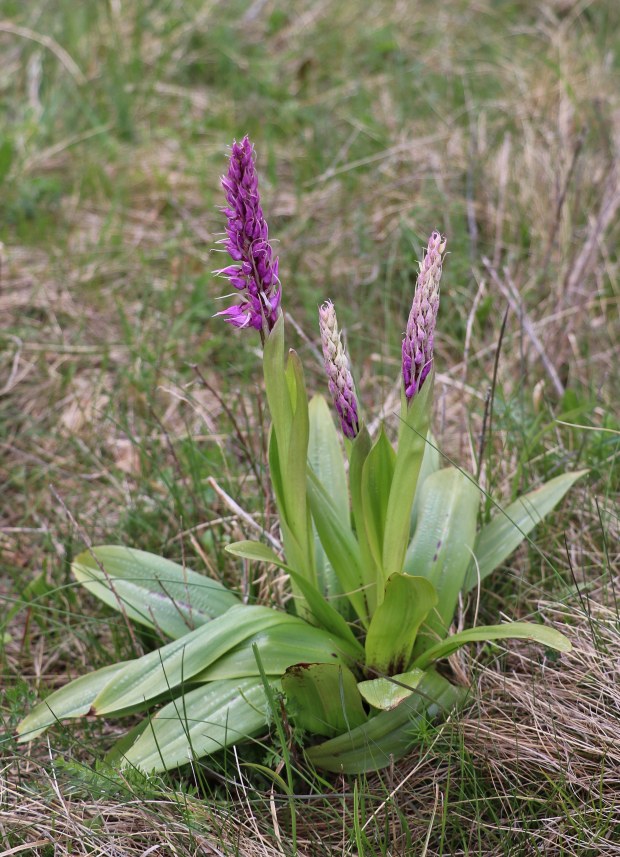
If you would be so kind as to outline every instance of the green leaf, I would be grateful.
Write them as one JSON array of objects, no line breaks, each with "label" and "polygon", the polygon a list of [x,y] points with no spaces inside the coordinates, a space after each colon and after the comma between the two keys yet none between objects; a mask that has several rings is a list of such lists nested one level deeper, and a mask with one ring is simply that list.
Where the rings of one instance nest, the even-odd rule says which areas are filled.
[{"label": "green leaf", "polygon": [[362,476],[364,464],[372,446],[370,436],[366,427],[362,425],[358,434],[351,444],[349,468],[349,480],[352,512],[355,525],[356,535],[360,551],[362,580],[365,598],[370,616],[374,613],[377,601],[377,586],[378,570],[369,545],[365,530],[362,497]]},{"label": "green leaf", "polygon": [[394,708],[411,695],[425,674],[422,670],[416,669],[389,677],[385,677],[359,682],[358,689],[364,700],[373,707],[382,710],[390,710]]},{"label": "green leaf", "polygon": [[441,460],[436,440],[430,430],[428,433],[419,474],[411,513],[410,534],[411,539],[414,534],[421,509],[422,502],[421,497],[423,486],[427,478],[435,472],[440,469]]},{"label": "green leaf", "polygon": [[226,545],[225,550],[229,553],[235,556],[253,561],[272,564],[288,572],[290,570],[288,565],[284,562],[272,548],[263,543],[250,540],[244,540]]},{"label": "green leaf", "polygon": [[287,457],[293,414],[288,385],[285,373],[284,356],[285,347],[284,342],[284,321],[281,312],[265,343],[263,355],[263,368],[266,394],[271,417],[280,450],[281,460],[285,461]]},{"label": "green leaf", "polygon": [[281,518],[285,517],[286,511],[284,503],[284,490],[277,439],[273,424],[270,428],[268,446],[269,475]]},{"label": "green leaf", "polygon": [[433,670],[428,670],[413,693],[392,711],[383,711],[360,726],[307,750],[306,755],[309,761],[318,768],[329,771],[353,774],[375,771],[388,766],[408,753],[416,745],[415,729],[428,720],[448,712],[463,699],[466,691],[453,685]]},{"label": "green leaf", "polygon": [[461,647],[472,642],[484,642],[505,639],[527,639],[553,649],[563,652],[569,652],[572,648],[570,641],[558,631],[547,626],[524,622],[514,622],[500,625],[482,626],[466,630],[451,636],[424,652],[414,663],[414,667],[424,669],[432,662],[450,655]]},{"label": "green leaf", "polygon": [[552,479],[538,488],[520,497],[505,509],[499,512],[491,522],[483,527],[479,532],[474,551],[477,563],[472,562],[469,567],[464,587],[466,592],[476,586],[504,562],[532,530],[560,501],[574,483],[588,472],[588,469],[575,472],[563,474]]},{"label": "green leaf", "polygon": [[105,667],[77,678],[51,694],[34,708],[16,727],[20,743],[32,740],[40,735],[48,728],[61,720],[85,716],[90,713],[95,698],[108,683],[122,672],[129,662],[125,661]]},{"label": "green leaf", "polygon": [[328,490],[343,522],[349,523],[349,501],[343,452],[338,433],[325,398],[320,395],[314,395],[309,404],[309,423],[310,427],[308,453],[308,462],[316,476]]},{"label": "green leaf", "polygon": [[241,605],[230,609],[227,613],[181,638],[130,662],[121,673],[105,686],[92,704],[96,714],[112,713],[159,696],[191,679],[247,638],[273,625],[284,624],[300,626],[304,623],[295,617],[265,607]]},{"label": "green leaf", "polygon": [[[289,527],[286,515],[284,482],[281,470],[276,436],[272,426],[269,443],[269,470],[279,515],[279,522],[286,556],[289,566],[299,569],[298,573],[310,586],[314,586],[314,573],[307,579],[307,566],[308,558],[303,546]],[[311,615],[305,602],[305,598],[295,581],[291,577],[291,587],[294,595],[297,614],[311,622]]]},{"label": "green leaf", "polygon": [[251,678],[241,680],[219,681],[210,683],[195,689],[163,707],[150,721],[133,746],[124,751],[123,766],[134,765],[146,773],[168,770],[254,736],[265,728],[269,716],[264,687],[261,679]]},{"label": "green leaf", "polygon": [[[433,388],[434,373],[431,371],[420,391],[408,406],[403,392],[401,399],[401,419],[397,455],[389,498],[383,548],[383,560],[382,567],[385,580],[393,573],[402,572],[409,536],[412,507],[419,475],[424,455],[429,427]],[[378,598],[382,597],[379,589]]]},{"label": "green leaf", "polygon": [[427,578],[433,585],[437,593],[438,599],[436,608],[424,623],[415,651],[417,656],[426,646],[447,635],[454,613],[472,555],[476,533],[479,490],[469,478],[454,467],[449,467],[435,472],[426,479],[421,492],[418,525],[405,559],[404,572]]},{"label": "green leaf", "polygon": [[307,581],[293,569],[281,560],[273,550],[264,544],[250,541],[242,541],[226,546],[226,550],[232,554],[251,560],[271,563],[287,572],[296,585],[298,590],[305,599],[316,621],[322,629],[336,636],[341,644],[346,643],[346,650],[356,657],[363,657],[364,650],[351,629],[342,616],[321,594],[314,586]]},{"label": "green leaf", "polygon": [[286,459],[282,458],[281,463],[284,467],[282,478],[287,516],[287,523],[302,549],[305,563],[303,569],[304,577],[315,583],[315,575],[311,521],[307,508],[306,496],[307,464],[309,433],[308,404],[302,365],[296,351],[290,350],[286,372],[290,390],[293,413],[289,443]]},{"label": "green leaf", "polygon": [[[269,458],[271,478],[279,514],[287,559],[291,565],[311,583],[316,581],[311,519],[307,507],[306,486],[307,453],[309,430],[308,406],[302,366],[298,356],[293,350],[289,352],[286,368],[284,364],[284,322],[281,314],[265,343],[263,362],[265,386],[272,422],[269,446]],[[303,598],[297,593],[297,611],[307,619],[308,615]]]},{"label": "green leaf", "polygon": [[[342,446],[327,404],[323,396],[315,395],[309,403],[309,424],[308,465],[331,496],[344,524],[349,524],[349,501]],[[328,599],[342,594],[342,589],[322,546],[314,525],[313,524],[315,561],[318,588]],[[347,612],[349,601],[342,598],[335,602],[336,608]]]},{"label": "green leaf", "polygon": [[370,550],[376,566],[381,570],[383,559],[383,545],[390,492],[394,471],[396,455],[389,441],[382,425],[378,437],[367,456],[362,469],[361,494],[364,528]]},{"label": "green leaf", "polygon": [[203,682],[222,679],[258,676],[259,672],[252,646],[257,645],[265,672],[270,675],[282,675],[286,669],[300,662],[325,663],[342,663],[345,656],[342,651],[343,641],[334,638],[321,629],[308,625],[292,626],[285,625],[269,628],[250,637],[220,658],[210,667],[194,676],[192,682]]},{"label": "green leaf", "polygon": [[72,565],[72,572],[77,580],[108,606],[125,613],[127,617],[150,628],[155,628],[173,638],[178,638],[214,619],[240,603],[237,597],[218,582],[159,556],[126,547],[106,545],[93,548],[78,555]]},{"label": "green leaf", "polygon": [[311,470],[308,469],[307,493],[312,516],[323,547],[343,590],[363,624],[367,627],[368,619],[366,603],[362,586],[361,556],[359,547],[349,523],[343,524],[331,498]]},{"label": "green leaf", "polygon": [[287,698],[287,712],[298,726],[314,734],[332,736],[346,729],[353,729],[367,719],[354,675],[348,668],[335,664],[317,664],[301,663],[289,668],[282,678],[282,686]]},{"label": "green leaf", "polygon": [[404,671],[409,664],[415,641],[421,624],[437,602],[437,595],[432,584],[423,577],[415,577],[403,574],[394,574],[388,578],[383,601],[377,608],[371,620],[365,643],[366,663],[369,668],[390,675]]},{"label": "green leaf", "polygon": [[112,746],[104,756],[104,762],[108,765],[115,768],[119,767],[125,754],[133,745],[136,741],[149,726],[149,718],[144,718],[120,737]]}]

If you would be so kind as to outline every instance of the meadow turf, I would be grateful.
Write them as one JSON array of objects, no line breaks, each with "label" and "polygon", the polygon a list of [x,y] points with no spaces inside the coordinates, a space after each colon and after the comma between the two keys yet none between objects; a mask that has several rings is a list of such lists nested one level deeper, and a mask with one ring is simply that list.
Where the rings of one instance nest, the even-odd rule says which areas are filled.
[{"label": "meadow turf", "polygon": [[[445,855],[592,857],[620,854],[620,526],[619,222],[620,200],[620,6],[613,0],[450,0],[434,2],[335,0],[0,1],[0,855],[336,855],[426,857]],[[68,565],[85,544],[121,543],[163,554],[268,603],[283,599],[282,581],[262,568],[241,569],[222,547],[248,535],[209,477],[268,528],[278,527],[267,483],[259,339],[212,319],[229,287],[211,274],[225,258],[215,249],[224,227],[219,177],[226,169],[228,144],[247,133],[256,145],[264,209],[280,260],[283,302],[311,391],[327,392],[317,348],[317,305],[330,297],[339,310],[367,420],[379,414],[395,429],[401,340],[423,245],[435,227],[449,239],[436,342],[436,431],[441,450],[480,478],[483,488],[500,504],[565,470],[591,469],[534,536],[490,581],[480,603],[463,602],[458,621],[543,617],[573,639],[573,653],[556,657],[523,643],[469,649],[449,661],[456,679],[472,689],[463,711],[420,731],[417,750],[393,768],[365,778],[312,777],[292,736],[282,746],[276,729],[261,743],[156,779],[122,775],[100,760],[132,719],[71,723],[28,745],[16,745],[14,727],[35,701],[79,675],[154,645],[73,584]],[[297,772],[292,800],[257,764],[277,770],[285,755]],[[497,361],[492,418],[488,400]]]}]

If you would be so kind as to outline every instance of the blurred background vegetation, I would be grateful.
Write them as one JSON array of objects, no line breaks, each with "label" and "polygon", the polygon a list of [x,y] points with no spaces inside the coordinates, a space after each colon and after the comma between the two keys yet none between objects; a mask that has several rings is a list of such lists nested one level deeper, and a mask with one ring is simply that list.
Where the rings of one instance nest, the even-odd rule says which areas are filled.
[{"label": "blurred background vegetation", "polygon": [[[12,726],[35,696],[129,651],[126,631],[71,585],[67,564],[85,542],[122,542],[184,560],[199,570],[239,583],[239,570],[222,556],[221,546],[244,533],[207,481],[211,475],[241,504],[274,526],[267,497],[258,341],[211,318],[227,285],[210,274],[222,264],[216,246],[224,227],[219,177],[226,169],[228,144],[248,133],[257,147],[263,205],[280,258],[283,300],[313,391],[326,391],[317,349],[316,308],[323,299],[333,298],[344,327],[367,416],[382,412],[393,428],[402,336],[423,245],[434,227],[448,238],[436,351],[439,376],[436,422],[441,447],[502,502],[564,469],[591,468],[589,479],[538,534],[538,545],[554,561],[552,574],[534,551],[523,550],[480,607],[487,617],[528,615],[546,598],[576,609],[589,629],[594,604],[610,610],[613,624],[618,553],[619,295],[620,6],[613,0],[449,0],[442,2],[327,0],[85,0],[0,0],[0,592],[7,619],[0,628],[9,807],[0,816],[9,847],[49,836],[18,815],[23,786],[44,764],[39,747],[27,758],[12,746]],[[323,809],[325,853],[407,854],[412,833],[430,830],[427,854],[610,854],[620,821],[611,783],[600,788],[600,814],[582,817],[576,809],[593,796],[555,778],[556,759],[577,752],[567,737],[531,751],[546,773],[519,772],[508,750],[493,767],[465,728],[436,758],[439,781],[412,778],[369,848],[354,834],[347,801]],[[80,778],[106,739],[99,724],[85,726],[76,746],[67,730],[55,732],[54,754],[79,763],[66,774],[68,786],[93,791]],[[257,828],[243,815],[244,834],[257,843],[255,853],[293,853],[271,820]],[[481,435],[504,312],[508,309],[488,441],[482,448]],[[65,853],[94,853],[95,842],[67,826]],[[607,752],[593,733],[588,749],[604,761],[590,776],[605,784]],[[403,767],[378,789],[382,799],[411,770]],[[213,818],[193,817],[194,831],[213,830]],[[193,854],[181,833],[170,854]],[[505,818],[533,818],[515,834]],[[443,796],[441,826],[432,828],[438,809],[435,784]],[[453,816],[448,777],[460,782]],[[547,840],[540,839],[544,819],[554,818]],[[56,801],[41,785],[41,807]],[[268,597],[267,584],[258,578],[255,589]],[[616,636],[603,652],[620,651]],[[577,833],[558,822],[571,816]]]}]

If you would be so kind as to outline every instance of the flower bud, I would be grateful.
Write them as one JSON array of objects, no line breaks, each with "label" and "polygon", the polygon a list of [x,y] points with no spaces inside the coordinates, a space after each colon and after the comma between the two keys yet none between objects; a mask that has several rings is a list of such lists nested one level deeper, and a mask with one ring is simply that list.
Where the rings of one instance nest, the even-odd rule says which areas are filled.
[{"label": "flower bud", "polygon": [[430,237],[426,253],[421,263],[412,305],[402,346],[402,367],[404,387],[407,403],[410,403],[422,386],[432,367],[433,355],[434,335],[439,304],[439,288],[446,242],[439,232],[434,231]]},{"label": "flower bud", "polygon": [[328,377],[328,385],[336,409],[339,416],[342,430],[347,438],[352,439],[356,437],[359,431],[358,409],[353,380],[349,366],[349,362],[341,339],[334,307],[332,301],[326,301],[319,309],[319,322],[325,369]]}]

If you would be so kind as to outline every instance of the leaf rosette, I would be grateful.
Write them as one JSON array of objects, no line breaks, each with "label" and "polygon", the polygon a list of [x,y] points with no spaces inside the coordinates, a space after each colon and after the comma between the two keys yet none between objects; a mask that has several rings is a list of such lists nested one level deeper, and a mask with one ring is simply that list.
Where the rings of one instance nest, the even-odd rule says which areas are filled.
[{"label": "leaf rosette", "polygon": [[169,560],[123,546],[101,546],[84,551],[71,564],[75,579],[108,607],[169,641],[151,652],[80,677],[47,697],[18,724],[19,741],[31,740],[59,721],[87,716],[120,716],[143,711],[147,714],[109,753],[109,760],[148,772],[166,770],[262,734],[281,714],[276,703],[279,695],[288,717],[306,737],[307,761],[320,769],[351,774],[379,769],[412,750],[417,722],[448,714],[467,693],[435,665],[465,645],[523,639],[565,653],[571,644],[558,630],[541,623],[510,622],[451,632],[459,596],[478,586],[500,566],[586,471],[560,475],[511,502],[478,530],[481,492],[473,477],[453,466],[443,467],[430,427],[434,384],[433,344],[446,239],[434,231],[422,262],[402,347],[403,361],[402,405],[396,446],[382,426],[373,440],[366,427],[332,302],[325,302],[319,313],[327,379],[342,433],[341,437],[323,396],[308,399],[301,360],[295,351],[286,351],[280,287],[257,190],[252,147],[247,140],[235,145],[225,185],[229,203],[227,247],[235,264],[222,271],[243,294],[241,304],[222,313],[232,326],[257,330],[263,342],[264,387],[271,420],[268,456],[271,482],[282,536],[283,554],[260,542],[242,541],[227,546],[228,553],[245,561],[276,566],[289,577],[291,612],[243,601],[220,583]]}]

